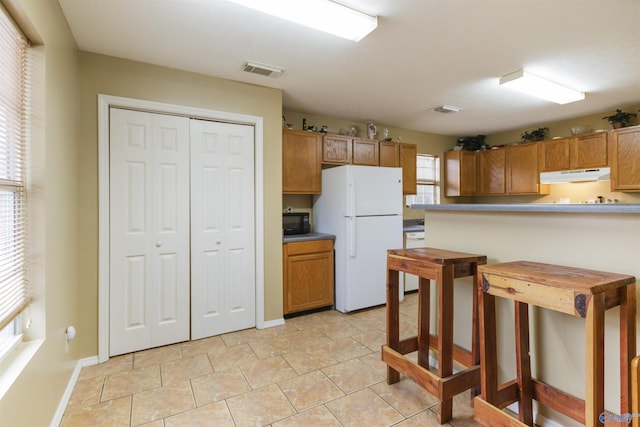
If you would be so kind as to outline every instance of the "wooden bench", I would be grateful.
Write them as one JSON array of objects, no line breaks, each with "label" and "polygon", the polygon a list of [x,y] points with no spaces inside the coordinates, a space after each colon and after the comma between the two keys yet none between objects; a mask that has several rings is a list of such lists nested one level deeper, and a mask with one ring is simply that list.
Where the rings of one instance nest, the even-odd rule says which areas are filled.
[{"label": "wooden bench", "polygon": [[[431,248],[406,249],[389,250],[387,260],[387,303],[386,307],[387,339],[386,344],[382,348],[382,359],[387,365],[387,381],[389,385],[399,381],[399,374],[403,373],[440,400],[438,419],[441,424],[452,419],[453,396],[465,390],[479,386],[480,374],[479,367],[477,311],[477,292],[473,292],[472,348],[471,353],[453,344],[453,290],[455,278],[471,276],[475,278],[478,265],[486,263],[486,256],[463,253]],[[418,301],[419,306],[418,323],[418,335],[400,341],[399,328],[399,271],[419,276]],[[438,296],[438,337],[431,336],[429,331],[430,291],[430,280],[436,280],[438,284],[437,292]],[[437,375],[429,370],[429,347],[434,347],[437,351],[438,368]],[[463,371],[453,374],[453,363],[454,359],[466,367]],[[418,364],[403,355],[418,351]]]},{"label": "wooden bench", "polygon": [[[481,371],[481,396],[476,397],[474,403],[475,419],[484,426],[505,425],[533,425],[532,399],[588,426],[600,426],[599,417],[604,411],[604,311],[612,307],[620,306],[620,352],[621,414],[630,413],[630,363],[635,354],[636,339],[635,330],[635,277],[627,275],[524,261],[478,266],[478,275]],[[531,377],[529,349],[529,334],[528,303],[585,319],[586,347],[586,364],[585,369],[586,389],[585,400],[580,399]],[[495,297],[514,300],[516,337],[516,363],[517,379],[498,386]],[[519,422],[501,410],[515,401],[519,402]]]},{"label": "wooden bench", "polygon": [[632,391],[631,395],[632,399],[632,413],[634,416],[632,419],[632,427],[640,427],[640,354],[632,360]]}]

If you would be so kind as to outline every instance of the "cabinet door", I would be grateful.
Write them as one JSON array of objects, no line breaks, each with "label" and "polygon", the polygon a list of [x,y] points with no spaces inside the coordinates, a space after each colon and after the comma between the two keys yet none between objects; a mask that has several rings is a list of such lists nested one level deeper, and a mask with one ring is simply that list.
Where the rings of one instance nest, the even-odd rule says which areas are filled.
[{"label": "cabinet door", "polygon": [[635,126],[611,131],[611,154],[610,158],[611,162],[611,187],[612,191],[640,191],[640,126]]},{"label": "cabinet door", "polygon": [[[538,144],[534,143],[529,143],[515,146],[510,146],[506,148],[506,167],[507,189],[508,194],[540,194],[538,163]],[[545,193],[548,192],[549,187],[546,184],[543,188]]]},{"label": "cabinet door", "polygon": [[322,147],[322,163],[331,164],[348,164],[352,163],[352,138],[350,137],[339,135],[324,135]]},{"label": "cabinet door", "polygon": [[401,143],[399,146],[399,162],[402,169],[403,189],[403,194],[417,194],[417,144],[411,144]]},{"label": "cabinet door", "polygon": [[399,143],[395,142],[379,142],[379,166],[388,167],[399,167]]},{"label": "cabinet door", "polygon": [[313,241],[288,243],[283,245],[284,275],[283,300],[283,309],[285,314],[322,307],[334,305],[334,278],[333,241],[329,240]]},{"label": "cabinet door", "polygon": [[476,152],[460,150],[458,151],[449,151],[444,153],[445,161],[445,194],[448,197],[465,196],[473,196],[476,194],[477,172],[477,157]]},{"label": "cabinet door", "polygon": [[570,167],[576,169],[600,167],[604,167],[608,166],[607,132],[601,132],[584,135],[576,136],[570,139]]},{"label": "cabinet door", "polygon": [[569,153],[569,138],[561,138],[563,139],[550,140],[539,142],[539,160],[540,172],[568,170],[570,168]]},{"label": "cabinet door", "polygon": [[479,152],[479,185],[478,189],[480,195],[498,195],[505,194],[506,190],[505,175],[505,149],[501,148]]},{"label": "cabinet door", "polygon": [[315,133],[304,131],[283,130],[282,152],[283,156],[282,165],[282,176],[283,180],[282,187],[283,194],[319,194],[321,191],[321,167],[320,163],[322,152],[322,135]]},{"label": "cabinet door", "polygon": [[353,165],[361,165],[378,166],[379,162],[379,146],[377,140],[370,140],[357,138],[353,138]]}]

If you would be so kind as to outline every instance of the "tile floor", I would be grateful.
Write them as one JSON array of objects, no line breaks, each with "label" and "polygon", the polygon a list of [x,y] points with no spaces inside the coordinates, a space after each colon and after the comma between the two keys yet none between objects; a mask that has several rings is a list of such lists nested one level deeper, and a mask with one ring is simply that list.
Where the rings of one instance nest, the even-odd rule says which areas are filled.
[{"label": "tile floor", "polygon": [[[103,364],[83,368],[69,402],[61,426],[142,426],[154,427],[197,426],[266,426],[279,427],[302,426],[438,426],[435,415],[436,399],[407,378],[391,386],[385,384],[386,365],[380,360],[380,346],[385,342],[385,307],[380,307],[346,315],[335,311],[325,311],[288,319],[284,326],[261,330],[251,329],[115,357]],[[457,396],[454,401],[454,417],[447,426],[474,426],[472,404],[469,391]],[[416,335],[417,295],[411,294],[401,304],[401,337]]]}]

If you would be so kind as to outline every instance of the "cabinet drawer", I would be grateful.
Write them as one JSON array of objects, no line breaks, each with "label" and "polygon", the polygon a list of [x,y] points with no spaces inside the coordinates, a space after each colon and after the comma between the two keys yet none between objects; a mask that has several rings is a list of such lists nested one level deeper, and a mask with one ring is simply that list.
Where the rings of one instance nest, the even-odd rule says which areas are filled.
[{"label": "cabinet drawer", "polygon": [[333,240],[312,240],[314,241],[296,242],[286,243],[286,251],[288,255],[294,255],[323,252],[333,251]]}]

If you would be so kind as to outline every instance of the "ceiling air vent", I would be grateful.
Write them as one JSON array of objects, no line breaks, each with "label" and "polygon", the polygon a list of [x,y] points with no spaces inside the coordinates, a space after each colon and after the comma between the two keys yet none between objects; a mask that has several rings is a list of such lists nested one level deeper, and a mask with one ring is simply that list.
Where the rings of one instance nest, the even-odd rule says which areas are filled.
[{"label": "ceiling air vent", "polygon": [[265,76],[271,76],[276,77],[280,75],[284,70],[284,69],[277,67],[259,63],[252,61],[244,61],[242,68],[243,71],[257,74]]},{"label": "ceiling air vent", "polygon": [[433,108],[432,111],[434,111],[444,113],[451,113],[458,112],[462,110],[462,108],[449,105],[443,105]]}]

